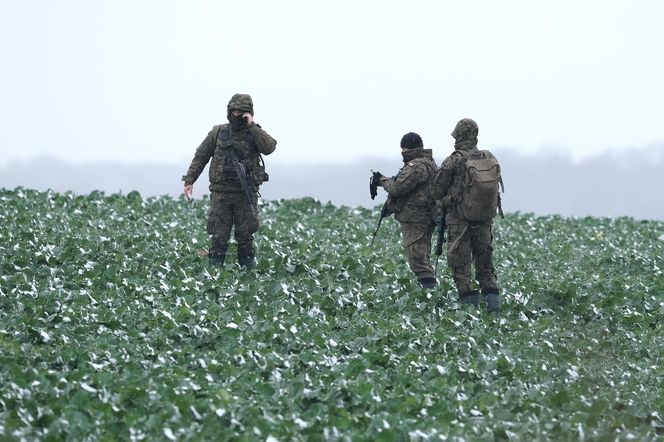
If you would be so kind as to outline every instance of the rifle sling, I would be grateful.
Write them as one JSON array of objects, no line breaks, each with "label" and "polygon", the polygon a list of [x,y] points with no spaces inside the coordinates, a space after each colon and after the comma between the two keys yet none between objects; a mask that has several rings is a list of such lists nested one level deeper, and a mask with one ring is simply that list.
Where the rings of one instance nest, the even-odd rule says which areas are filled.
[{"label": "rifle sling", "polygon": [[464,228],[461,233],[452,243],[449,248],[448,253],[452,253],[466,232],[469,226],[469,224],[465,224]]}]

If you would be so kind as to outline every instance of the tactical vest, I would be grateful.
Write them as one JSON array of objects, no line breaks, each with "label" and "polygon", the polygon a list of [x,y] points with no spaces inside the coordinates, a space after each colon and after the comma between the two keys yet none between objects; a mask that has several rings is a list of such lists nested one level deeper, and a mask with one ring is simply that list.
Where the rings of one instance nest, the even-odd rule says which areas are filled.
[{"label": "tactical vest", "polygon": [[232,162],[230,152],[234,151],[240,163],[244,165],[247,173],[252,177],[256,189],[269,178],[265,171],[264,162],[255,144],[252,134],[248,130],[232,131],[229,124],[223,124],[218,133],[214,153],[210,165],[210,179],[211,187],[218,187],[212,190],[241,190],[240,182]]}]

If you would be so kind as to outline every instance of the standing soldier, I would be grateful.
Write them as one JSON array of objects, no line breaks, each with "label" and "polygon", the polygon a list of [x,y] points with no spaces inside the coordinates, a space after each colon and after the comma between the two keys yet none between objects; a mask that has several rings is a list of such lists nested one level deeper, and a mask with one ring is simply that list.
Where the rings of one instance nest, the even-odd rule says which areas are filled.
[{"label": "standing soldier", "polygon": [[466,118],[459,121],[451,135],[455,140],[455,151],[445,159],[441,167],[436,173],[432,187],[432,195],[437,201],[441,198],[448,232],[448,243],[447,257],[459,295],[460,304],[480,305],[480,292],[474,289],[471,279],[471,262],[474,261],[477,279],[488,310],[495,313],[500,309],[499,292],[492,260],[492,221],[498,209],[502,215],[498,186],[502,184],[498,162],[491,152],[477,149],[478,125],[471,119]]},{"label": "standing soldier", "polygon": [[406,253],[410,269],[417,277],[418,282],[425,288],[432,288],[437,284],[430,261],[432,233],[435,225],[433,221],[433,201],[430,196],[430,181],[436,170],[436,164],[433,158],[431,149],[424,149],[422,139],[418,134],[411,132],[403,136],[400,143],[404,165],[396,176],[392,178],[386,177],[379,172],[374,172],[373,181],[385,189],[388,194],[388,201],[389,211],[395,213],[395,217],[400,223],[402,238],[402,243]]},{"label": "standing soldier", "polygon": [[239,264],[249,268],[255,266],[255,253],[253,245],[253,235],[258,229],[257,199],[259,186],[268,179],[261,154],[268,155],[275,150],[277,142],[254,121],[253,103],[249,94],[234,94],[227,106],[227,117],[229,124],[215,125],[198,148],[186,174],[181,178],[184,182],[184,193],[187,198],[191,197],[194,183],[210,160],[209,176],[211,205],[208,215],[207,231],[212,236],[209,252],[209,262],[213,265],[220,265],[224,262],[232,229],[235,225],[235,237],[237,244],[237,256]]}]

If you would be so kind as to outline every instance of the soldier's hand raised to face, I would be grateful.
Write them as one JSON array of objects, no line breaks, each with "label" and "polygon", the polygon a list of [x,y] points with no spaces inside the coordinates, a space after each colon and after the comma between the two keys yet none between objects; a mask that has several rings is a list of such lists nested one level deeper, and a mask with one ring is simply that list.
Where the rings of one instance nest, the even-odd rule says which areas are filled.
[{"label": "soldier's hand raised to face", "polygon": [[242,117],[245,121],[247,125],[247,126],[251,126],[253,122],[254,122],[253,117],[250,112],[246,112],[242,114]]},{"label": "soldier's hand raised to face", "polygon": [[193,192],[193,185],[189,184],[191,185],[185,185],[184,190],[185,199],[190,200]]}]

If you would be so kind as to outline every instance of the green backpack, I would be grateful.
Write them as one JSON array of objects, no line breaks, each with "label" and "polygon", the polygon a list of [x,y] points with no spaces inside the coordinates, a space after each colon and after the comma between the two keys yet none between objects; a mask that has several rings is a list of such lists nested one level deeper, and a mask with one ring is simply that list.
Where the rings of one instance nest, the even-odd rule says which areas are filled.
[{"label": "green backpack", "polygon": [[500,190],[505,191],[502,179],[500,166],[497,160],[489,151],[484,150],[467,157],[465,164],[465,177],[461,201],[459,203],[459,212],[468,222],[482,222],[491,221],[498,213],[503,217],[500,194]]}]

